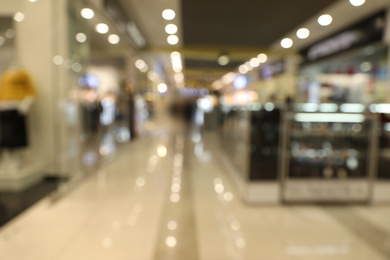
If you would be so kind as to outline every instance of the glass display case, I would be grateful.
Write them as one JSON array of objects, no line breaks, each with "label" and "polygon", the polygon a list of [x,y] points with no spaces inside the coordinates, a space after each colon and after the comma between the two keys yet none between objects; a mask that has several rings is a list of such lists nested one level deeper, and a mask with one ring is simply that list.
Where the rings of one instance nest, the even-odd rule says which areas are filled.
[{"label": "glass display case", "polygon": [[344,104],[339,106],[335,104],[304,104],[295,106],[295,108],[286,115],[288,136],[286,145],[287,153],[287,158],[284,163],[287,164],[283,173],[283,187],[282,196],[284,201],[334,201],[347,202],[355,201],[366,202],[370,199],[375,168],[376,138],[375,133],[376,115],[367,111],[365,106],[358,104]]},{"label": "glass display case", "polygon": [[380,116],[379,150],[378,153],[378,170],[377,179],[380,181],[390,181],[390,169],[389,171],[390,165],[390,104],[376,104],[371,107],[374,113],[378,113]]}]

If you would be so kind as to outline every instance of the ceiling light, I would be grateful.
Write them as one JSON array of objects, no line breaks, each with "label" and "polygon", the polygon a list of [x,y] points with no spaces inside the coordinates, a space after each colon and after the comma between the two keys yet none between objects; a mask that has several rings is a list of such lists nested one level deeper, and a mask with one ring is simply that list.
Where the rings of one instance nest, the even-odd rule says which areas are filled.
[{"label": "ceiling light", "polygon": [[159,77],[157,73],[153,71],[148,72],[148,75],[147,75],[150,80],[153,81],[159,80],[158,79]]},{"label": "ceiling light", "polygon": [[166,33],[171,34],[175,34],[178,30],[177,26],[174,24],[169,24],[167,25],[166,25],[165,29]]},{"label": "ceiling light", "polygon": [[281,42],[281,46],[284,48],[288,48],[292,47],[293,43],[292,39],[288,38],[284,38]]},{"label": "ceiling light", "polygon": [[266,62],[268,58],[266,54],[262,53],[257,56],[258,59],[261,63],[265,63]]},{"label": "ceiling light", "polygon": [[31,3],[37,2],[37,0],[29,0],[29,2],[33,2]]},{"label": "ceiling light", "polygon": [[253,68],[251,65],[249,61],[244,64],[248,71],[251,71]]},{"label": "ceiling light", "polygon": [[181,58],[181,54],[180,53],[175,51],[176,52],[172,52],[171,55],[171,59],[176,58]]},{"label": "ceiling light", "polygon": [[318,19],[318,23],[322,26],[326,26],[332,23],[332,16],[331,16],[328,14],[323,14],[325,15],[321,15]]},{"label": "ceiling light", "polygon": [[63,64],[64,60],[62,56],[58,55],[57,55],[53,57],[53,63],[57,65],[59,65]]},{"label": "ceiling light", "polygon": [[350,5],[356,6],[360,6],[364,4],[365,2],[365,0],[350,0],[348,1],[352,4]]},{"label": "ceiling light", "polygon": [[115,45],[113,44],[118,44],[120,42],[120,38],[119,36],[115,34],[112,34],[108,36],[108,41],[109,43]]},{"label": "ceiling light", "polygon": [[230,61],[230,59],[229,55],[225,54],[224,54],[219,57],[218,58],[218,64],[222,66],[223,66],[227,65]]},{"label": "ceiling light", "polygon": [[167,85],[164,83],[160,83],[157,88],[160,93],[165,93],[167,90]]},{"label": "ceiling light", "polygon": [[250,65],[255,68],[256,66],[257,68],[260,64],[260,63],[259,59],[255,58],[252,58],[250,61]]},{"label": "ceiling light", "polygon": [[172,67],[175,72],[181,72],[182,70],[182,65],[181,54],[178,52],[172,52],[170,56],[171,57]]},{"label": "ceiling light", "polygon": [[87,36],[83,33],[77,33],[75,38],[76,38],[77,41],[81,43],[85,42],[87,40]]},{"label": "ceiling light", "polygon": [[81,64],[77,63],[74,63],[71,68],[73,68],[71,69],[75,72],[79,72],[83,69],[82,68]]},{"label": "ceiling light", "polygon": [[174,77],[176,82],[176,83],[181,84],[179,83],[184,83],[184,77],[183,73],[175,73]]},{"label": "ceiling light", "polygon": [[167,9],[162,12],[162,17],[166,20],[173,20],[175,17],[175,12],[171,9]]},{"label": "ceiling light", "polygon": [[173,65],[173,71],[177,73],[182,72],[182,66],[180,65],[181,66],[177,66]]},{"label": "ceiling light", "polygon": [[95,28],[98,33],[102,34],[106,34],[109,30],[109,29],[108,25],[103,23],[100,23],[96,25],[96,28]]},{"label": "ceiling light", "polygon": [[310,35],[310,31],[306,28],[302,28],[298,30],[296,34],[298,38],[303,39],[309,38],[307,37]]},{"label": "ceiling light", "polygon": [[135,64],[136,68],[140,69],[146,66],[146,64],[143,60],[139,59],[135,61]]},{"label": "ceiling light", "polygon": [[21,12],[17,12],[17,14],[16,12],[13,18],[16,22],[22,22],[25,18],[25,14]]},{"label": "ceiling light", "polygon": [[242,74],[246,74],[248,71],[248,70],[245,65],[240,65],[238,70],[240,70],[238,71]]},{"label": "ceiling light", "polygon": [[175,237],[171,236],[170,236],[166,238],[165,241],[165,242],[167,246],[172,248],[176,246],[177,242],[177,239]]},{"label": "ceiling light", "polygon": [[171,45],[175,45],[179,42],[179,38],[175,35],[170,35],[169,37],[168,35],[167,42]]},{"label": "ceiling light", "polygon": [[82,9],[80,13],[81,13],[81,16],[86,19],[91,19],[93,18],[95,14],[93,10],[89,8],[85,8],[83,9]]},{"label": "ceiling light", "polygon": [[230,72],[228,73],[222,77],[222,83],[224,84],[228,84],[232,83],[235,79],[236,78],[236,74],[232,72]]},{"label": "ceiling light", "polygon": [[146,72],[148,69],[148,65],[146,64],[138,70],[142,71],[140,72]]}]

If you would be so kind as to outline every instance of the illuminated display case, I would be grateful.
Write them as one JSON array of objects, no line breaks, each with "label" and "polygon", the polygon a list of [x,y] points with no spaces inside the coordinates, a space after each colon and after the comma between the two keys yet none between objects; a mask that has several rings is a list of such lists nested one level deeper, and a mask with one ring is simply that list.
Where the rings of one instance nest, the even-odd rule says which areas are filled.
[{"label": "illuminated display case", "polygon": [[370,110],[375,113],[379,114],[380,120],[379,146],[378,157],[378,172],[377,176],[378,180],[390,181],[390,169],[389,171],[390,165],[390,104],[374,104],[370,106]]},{"label": "illuminated display case", "polygon": [[282,196],[284,201],[330,201],[349,202],[353,201],[366,202],[370,200],[375,169],[375,161],[377,140],[375,130],[377,116],[369,112],[363,104],[344,104],[340,105],[334,104],[303,104],[294,106],[293,111],[288,112],[286,117],[287,133],[286,149],[287,153],[286,157],[282,183],[283,187]]}]

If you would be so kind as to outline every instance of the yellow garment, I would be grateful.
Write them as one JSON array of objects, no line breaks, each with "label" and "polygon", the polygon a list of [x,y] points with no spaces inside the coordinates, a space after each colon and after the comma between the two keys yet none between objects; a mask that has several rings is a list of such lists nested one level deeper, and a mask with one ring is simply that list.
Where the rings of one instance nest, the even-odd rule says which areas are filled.
[{"label": "yellow garment", "polygon": [[17,71],[6,71],[3,75],[1,79],[0,92],[0,101],[21,100],[25,99],[27,97],[35,97],[35,91],[30,78],[27,72],[22,70]]}]

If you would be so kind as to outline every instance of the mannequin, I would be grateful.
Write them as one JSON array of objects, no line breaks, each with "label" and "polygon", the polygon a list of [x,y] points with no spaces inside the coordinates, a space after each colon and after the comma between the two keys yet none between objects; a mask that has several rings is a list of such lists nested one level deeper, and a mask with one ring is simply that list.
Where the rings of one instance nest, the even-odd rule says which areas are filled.
[{"label": "mannequin", "polygon": [[15,66],[12,66],[1,75],[0,88],[0,148],[2,153],[1,155],[0,174],[16,172],[19,168],[21,157],[20,149],[27,147],[28,143],[27,136],[26,115],[34,101],[35,91],[30,78],[27,72]]}]

